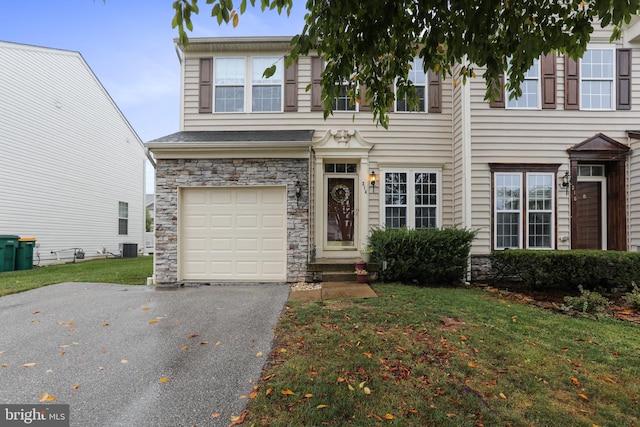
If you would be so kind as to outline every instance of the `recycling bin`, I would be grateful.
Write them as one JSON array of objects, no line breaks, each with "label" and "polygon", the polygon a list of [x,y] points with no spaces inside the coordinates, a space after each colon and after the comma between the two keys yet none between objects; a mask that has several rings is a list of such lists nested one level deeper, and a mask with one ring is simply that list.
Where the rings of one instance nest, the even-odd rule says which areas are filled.
[{"label": "recycling bin", "polygon": [[15,265],[15,270],[27,270],[33,268],[33,255],[36,242],[36,238],[30,237],[23,237],[18,239],[18,244],[16,252]]},{"label": "recycling bin", "polygon": [[15,266],[16,248],[17,250],[19,236],[13,235],[0,235],[0,272],[9,271],[14,271]]}]

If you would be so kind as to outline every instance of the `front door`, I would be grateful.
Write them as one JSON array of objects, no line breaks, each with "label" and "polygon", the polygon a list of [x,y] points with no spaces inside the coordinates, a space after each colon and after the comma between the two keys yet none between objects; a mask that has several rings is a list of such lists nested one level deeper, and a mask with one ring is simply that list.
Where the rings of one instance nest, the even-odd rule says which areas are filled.
[{"label": "front door", "polygon": [[602,221],[603,216],[602,191],[602,182],[596,181],[588,181],[584,182],[579,180],[576,185],[575,191],[576,203],[576,219],[577,225],[576,230],[575,249],[603,249],[602,234],[603,236]]},{"label": "front door", "polygon": [[327,249],[352,248],[355,246],[355,213],[356,209],[355,202],[355,192],[357,188],[355,184],[355,177],[343,176],[327,176],[326,181],[326,198],[327,202],[326,207],[326,245]]}]

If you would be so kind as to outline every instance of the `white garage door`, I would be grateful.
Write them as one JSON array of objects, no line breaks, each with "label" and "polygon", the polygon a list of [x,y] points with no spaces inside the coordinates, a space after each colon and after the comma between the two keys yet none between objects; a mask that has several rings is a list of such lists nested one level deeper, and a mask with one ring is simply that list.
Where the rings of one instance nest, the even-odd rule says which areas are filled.
[{"label": "white garage door", "polygon": [[253,187],[185,188],[180,190],[179,241],[179,276],[181,280],[194,281],[218,281],[273,282],[286,280],[286,187]]}]

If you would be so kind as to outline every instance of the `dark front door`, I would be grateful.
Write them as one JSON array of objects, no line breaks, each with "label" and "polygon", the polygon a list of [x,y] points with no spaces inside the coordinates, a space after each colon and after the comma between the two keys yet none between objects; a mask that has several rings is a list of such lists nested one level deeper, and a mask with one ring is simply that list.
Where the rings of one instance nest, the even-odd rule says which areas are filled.
[{"label": "dark front door", "polygon": [[576,203],[576,230],[575,249],[602,249],[602,182],[578,182],[575,189]]},{"label": "dark front door", "polygon": [[346,178],[329,177],[327,180],[327,198],[328,202],[327,209],[327,245],[337,247],[354,246],[355,217],[354,219],[355,209],[354,202],[355,178]]}]

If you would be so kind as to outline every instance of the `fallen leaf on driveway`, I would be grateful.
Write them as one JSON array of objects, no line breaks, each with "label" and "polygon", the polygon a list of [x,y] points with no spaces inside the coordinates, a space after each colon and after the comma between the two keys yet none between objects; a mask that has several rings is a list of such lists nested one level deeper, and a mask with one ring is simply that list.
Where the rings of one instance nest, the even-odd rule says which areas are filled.
[{"label": "fallen leaf on driveway", "polygon": [[140,308],[143,310],[149,310],[149,307],[143,306]]},{"label": "fallen leaf on driveway", "polygon": [[210,343],[207,341],[202,341],[198,344],[202,345],[206,345]]},{"label": "fallen leaf on driveway", "polygon": [[122,364],[127,364],[128,362],[128,360],[124,359],[123,359],[119,362]]},{"label": "fallen leaf on driveway", "polygon": [[263,353],[262,352],[258,352],[256,355],[256,357],[262,357],[263,355]]},{"label": "fallen leaf on driveway", "polygon": [[230,425],[230,427],[232,427],[243,424],[247,413],[245,410],[240,416],[231,416],[231,419],[232,423]]},{"label": "fallen leaf on driveway", "polygon": [[151,324],[156,323],[159,321],[156,319],[150,319],[148,323]]},{"label": "fallen leaf on driveway", "polygon": [[102,326],[105,327],[109,326],[109,323],[103,323]]},{"label": "fallen leaf on driveway", "polygon": [[45,392],[40,396],[39,401],[42,402],[48,401],[52,401],[56,399],[56,396],[52,395],[49,395],[49,394]]},{"label": "fallen leaf on driveway", "polygon": [[76,390],[78,389],[80,385],[78,384],[76,384],[71,387],[72,390]]},{"label": "fallen leaf on driveway", "polygon": [[24,369],[35,366],[38,363],[32,362],[28,363],[23,364],[23,368],[26,368]]},{"label": "fallen leaf on driveway", "polygon": [[8,367],[10,365],[8,363],[4,363],[0,366],[4,367]]},{"label": "fallen leaf on driveway", "polygon": [[180,348],[184,351],[185,351],[189,348],[187,346],[183,346]]},{"label": "fallen leaf on driveway", "polygon": [[197,337],[200,335],[198,334],[191,334],[186,338],[192,338]]},{"label": "fallen leaf on driveway", "polygon": [[220,414],[218,413],[214,413],[211,415],[213,418],[217,418],[220,417]]},{"label": "fallen leaf on driveway", "polygon": [[168,377],[163,377],[158,381],[161,383],[165,383],[169,380]]}]

